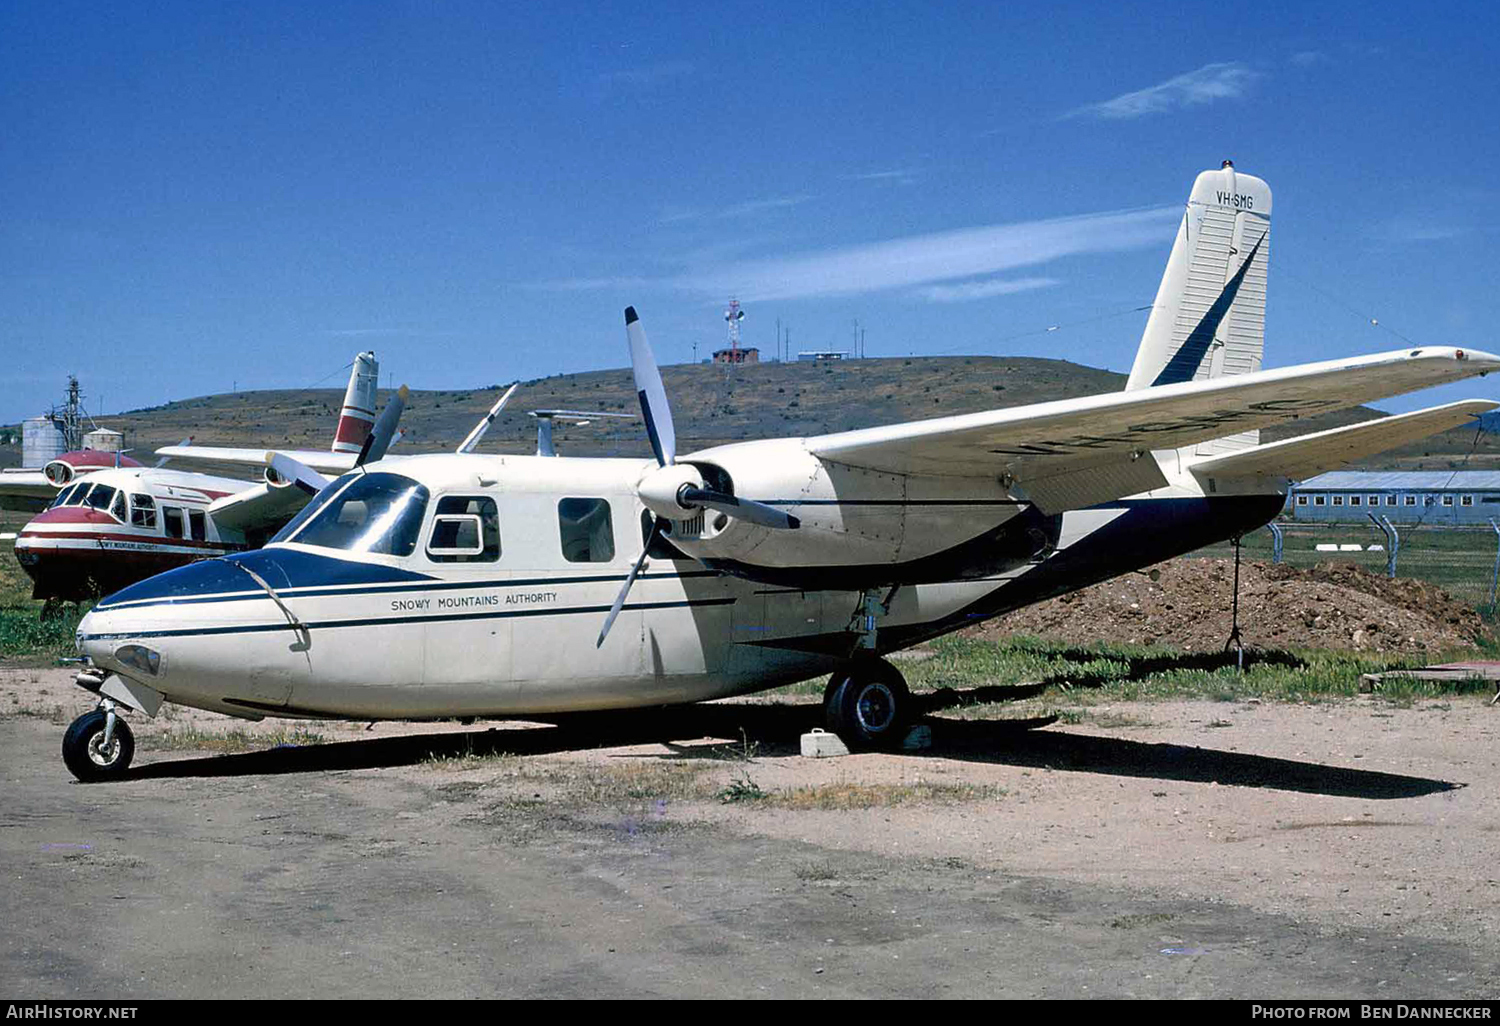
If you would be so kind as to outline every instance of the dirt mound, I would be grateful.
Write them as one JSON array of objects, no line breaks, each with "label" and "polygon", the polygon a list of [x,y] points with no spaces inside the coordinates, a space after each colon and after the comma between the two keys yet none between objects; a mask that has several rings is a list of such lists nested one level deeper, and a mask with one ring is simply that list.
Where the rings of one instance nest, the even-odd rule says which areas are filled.
[{"label": "dirt mound", "polygon": [[[1240,626],[1245,645],[1251,648],[1324,648],[1416,654],[1473,647],[1483,627],[1478,614],[1433,585],[1413,580],[1390,580],[1349,564],[1323,563],[1311,569],[1246,561],[1241,564]],[[1221,650],[1230,633],[1234,561],[1185,557],[1159,565],[1160,581],[1152,582],[1145,574],[1131,574],[1006,615],[969,631],[976,636],[1027,634],[1076,642],[1100,641],[1170,645],[1192,651]]]}]

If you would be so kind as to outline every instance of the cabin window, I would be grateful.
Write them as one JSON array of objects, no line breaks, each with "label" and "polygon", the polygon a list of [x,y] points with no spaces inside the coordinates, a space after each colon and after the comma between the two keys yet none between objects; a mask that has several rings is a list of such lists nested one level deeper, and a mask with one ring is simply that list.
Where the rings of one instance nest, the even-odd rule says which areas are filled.
[{"label": "cabin window", "polygon": [[84,483],[75,483],[61,491],[52,504],[52,508],[75,504],[81,500],[81,492],[86,492],[88,485]]},{"label": "cabin window", "polygon": [[273,539],[348,551],[400,556],[410,555],[414,551],[428,502],[428,489],[412,479],[392,473],[365,473],[348,476],[353,479],[323,504],[292,533],[299,517]]},{"label": "cabin window", "polygon": [[154,498],[149,495],[136,493],[131,495],[131,523],[136,526],[153,530],[156,528],[156,508]]},{"label": "cabin window", "polygon": [[91,489],[84,503],[94,509],[107,510],[115,498],[116,491],[113,487],[103,484],[96,484]]},{"label": "cabin window", "polygon": [[161,510],[165,537],[171,538],[185,538],[183,511],[181,507],[163,505]]},{"label": "cabin window", "polygon": [[445,496],[439,499],[427,549],[428,557],[436,562],[493,562],[498,560],[501,550],[498,511],[495,501],[488,497]]},{"label": "cabin window", "polygon": [[614,546],[612,522],[609,503],[602,499],[580,498],[564,498],[558,504],[562,553],[569,562],[600,563],[611,562],[614,557]]},{"label": "cabin window", "polygon": [[117,491],[110,506],[110,512],[112,516],[123,523],[127,522],[128,517],[126,503],[126,493]]},{"label": "cabin window", "polygon": [[194,509],[187,512],[191,539],[197,541],[206,541],[206,515],[204,511]]}]

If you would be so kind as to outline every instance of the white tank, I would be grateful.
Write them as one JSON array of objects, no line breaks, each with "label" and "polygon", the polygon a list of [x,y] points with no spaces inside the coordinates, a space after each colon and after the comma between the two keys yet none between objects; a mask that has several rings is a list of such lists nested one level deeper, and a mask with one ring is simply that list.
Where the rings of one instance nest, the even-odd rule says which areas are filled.
[{"label": "white tank", "polygon": [[43,416],[24,420],[23,425],[22,468],[41,468],[67,451],[64,429],[61,422],[50,417]]},{"label": "white tank", "polygon": [[84,448],[105,452],[120,452],[123,448],[123,436],[121,432],[109,429],[98,429],[88,433],[84,437]]}]

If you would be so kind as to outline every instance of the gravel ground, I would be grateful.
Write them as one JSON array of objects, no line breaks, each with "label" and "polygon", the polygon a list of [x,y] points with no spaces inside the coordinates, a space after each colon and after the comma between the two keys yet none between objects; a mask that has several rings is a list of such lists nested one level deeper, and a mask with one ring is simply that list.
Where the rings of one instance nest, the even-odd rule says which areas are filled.
[{"label": "gravel ground", "polygon": [[872,996],[1405,997],[1494,998],[1500,900],[1491,855],[1500,825],[1496,710],[1474,697],[1396,707],[1376,698],[1325,704],[1162,702],[1091,706],[1075,724],[933,720],[934,747],[926,753],[802,760],[795,736],[816,721],[816,709],[758,703],[721,704],[686,713],[579,722],[560,729],[518,724],[310,724],[329,744],[224,754],[160,746],[164,731],[218,746],[226,730],[272,740],[292,723],[244,724],[190,711],[153,722],[137,718],[137,772],[126,782],[76,785],[56,754],[63,723],[90,705],[62,671],[0,669],[0,849],[13,882],[0,892],[0,991],[29,996]]}]

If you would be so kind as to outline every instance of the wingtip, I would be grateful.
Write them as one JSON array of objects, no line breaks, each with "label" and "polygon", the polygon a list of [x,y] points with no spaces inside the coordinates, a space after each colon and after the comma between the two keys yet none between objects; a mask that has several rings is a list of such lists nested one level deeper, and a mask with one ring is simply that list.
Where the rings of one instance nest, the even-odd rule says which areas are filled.
[{"label": "wingtip", "polygon": [[628,306],[625,310],[625,323],[628,326],[639,320],[636,310],[633,306]]}]

